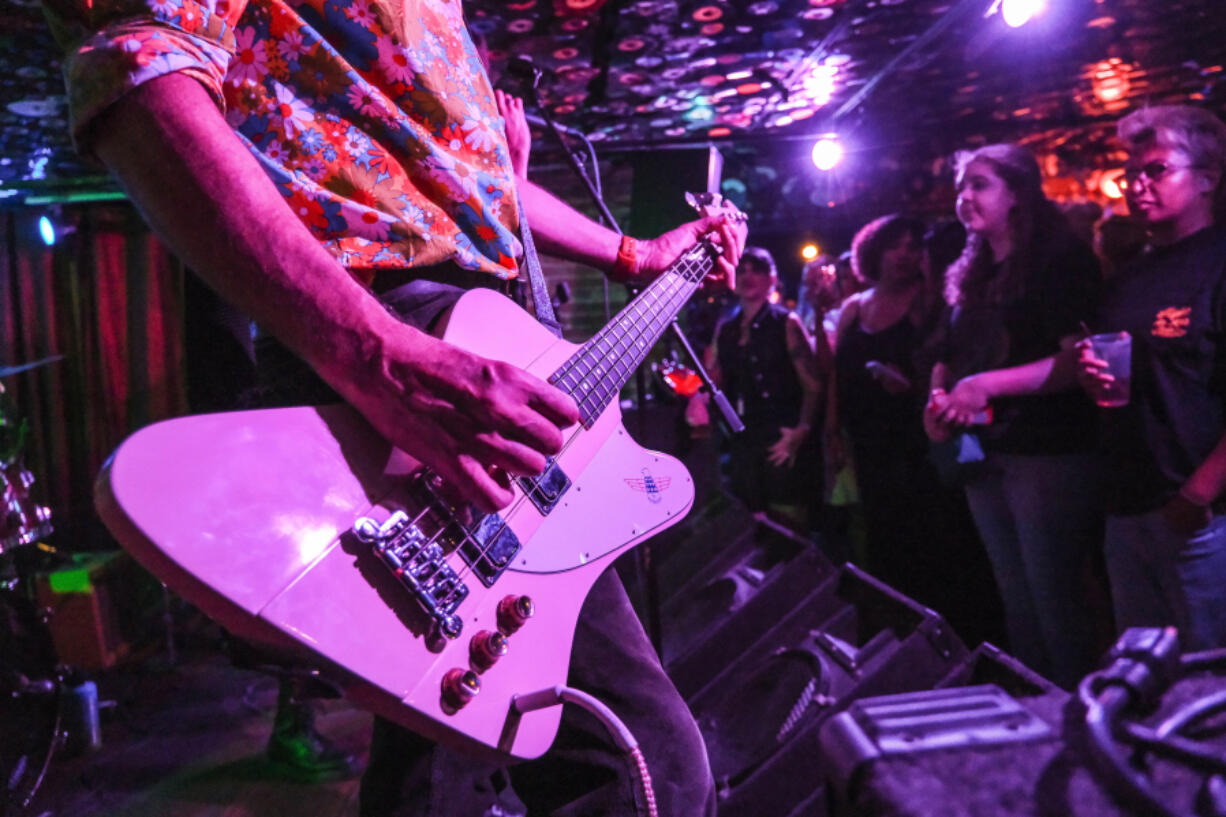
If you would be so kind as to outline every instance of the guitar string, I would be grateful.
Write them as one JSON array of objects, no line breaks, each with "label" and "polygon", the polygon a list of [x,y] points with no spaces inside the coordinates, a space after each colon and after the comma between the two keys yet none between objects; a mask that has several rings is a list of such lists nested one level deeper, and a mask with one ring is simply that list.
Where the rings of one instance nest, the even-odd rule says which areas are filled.
[{"label": "guitar string", "polygon": [[[672,311],[675,305],[678,309],[691,297],[702,277],[700,275],[695,281],[689,278],[695,271],[692,267],[674,275],[681,280],[673,282],[672,291],[661,296],[657,290],[657,303],[652,306],[659,307],[659,300],[665,300],[666,309],[657,311],[650,325],[654,325],[658,316]],[[510,524],[520,508],[528,498],[527,493],[521,490],[521,495],[502,515],[502,525],[487,539],[487,543],[494,543]],[[576,429],[569,439],[567,439],[555,457],[555,461],[561,457],[575,440],[580,437],[580,430]],[[465,560],[465,565],[457,574],[457,580],[463,579],[476,568]],[[478,561],[488,556],[490,550],[487,546],[482,546],[479,554],[474,561]],[[656,338],[663,334],[664,329],[672,317],[663,321]],[[575,356],[576,358],[585,351],[581,349]],[[608,403],[602,408],[600,414],[607,408]],[[601,415],[597,414],[596,419]]]},{"label": "guitar string", "polygon": [[[709,270],[714,264],[713,259],[707,254],[692,258],[688,253],[678,261],[678,270],[667,270],[658,280],[664,279],[669,273],[673,273],[673,277],[681,280],[673,282],[672,291],[661,298],[661,294],[658,289],[654,294],[656,302],[653,306],[658,308],[660,299],[666,300],[666,309],[656,311],[656,315],[652,320],[652,324],[656,323],[654,318],[667,312],[672,312],[675,304],[678,311],[689,299]],[[489,544],[497,541],[528,498],[527,492],[521,491],[520,495],[511,505],[508,509],[501,514],[502,525],[487,538],[486,545],[481,545],[479,555],[474,558],[473,562],[478,562],[488,556],[490,551]],[[577,428],[575,432],[566,440],[561,448],[554,458],[556,462],[569,448],[573,442],[579,438],[581,429]],[[456,574],[457,585],[476,568],[464,559],[464,565]],[[568,364],[584,355],[591,345],[590,341],[578,352],[565,362],[561,368],[565,368]],[[659,331],[656,335],[656,341],[662,336],[668,322],[675,318],[674,314],[659,327]],[[445,524],[435,535],[430,538],[428,543],[433,543],[446,529]],[[454,588],[443,603],[447,605],[455,596]],[[698,268],[708,265],[697,277],[693,277]],[[595,422],[607,407],[607,403],[592,421]],[[465,529],[463,539],[472,538]],[[427,507],[416,519],[422,517],[428,511]],[[644,353],[644,358],[654,345],[654,341],[651,346]],[[633,307],[636,302],[631,302],[626,309]],[[584,383],[582,379],[576,388]],[[465,527],[460,524],[461,530]]]},{"label": "guitar string", "polygon": [[[664,328],[675,314],[661,321],[656,320],[661,316],[678,310],[692,295],[694,290],[705,275],[705,270],[695,278],[691,278],[697,270],[693,265],[702,266],[704,260],[713,266],[711,260],[705,255],[698,258],[684,257],[679,265],[682,269],[669,271],[674,279],[665,287],[656,290],[651,297],[655,300],[650,306],[655,313],[649,322],[650,332],[644,334],[655,334],[656,340],[663,334]],[[527,493],[523,492],[518,500],[502,515],[503,523],[490,537],[486,542],[494,542],[508,526],[527,497]],[[574,440],[579,438],[579,429],[568,439],[555,457],[555,461],[562,456]],[[607,407],[611,394],[604,397],[601,401],[604,405],[594,419],[598,419]],[[582,357],[592,344],[590,342],[567,362]],[[488,556],[489,548],[482,547],[479,559]],[[467,564],[460,575],[465,577],[473,566]],[[654,341],[643,354],[644,358],[654,345]],[[658,322],[662,324],[658,329],[654,326]],[[603,375],[598,379],[601,383],[605,379]],[[597,382],[592,388],[596,388],[601,384]],[[665,308],[660,310],[662,300]],[[609,326],[617,325],[616,321]],[[636,305],[632,302],[628,307]]]}]

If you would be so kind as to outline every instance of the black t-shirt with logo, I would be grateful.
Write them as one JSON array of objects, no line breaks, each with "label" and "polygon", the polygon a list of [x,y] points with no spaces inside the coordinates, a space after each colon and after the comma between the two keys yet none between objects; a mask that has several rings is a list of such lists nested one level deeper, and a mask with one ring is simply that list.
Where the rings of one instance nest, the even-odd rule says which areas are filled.
[{"label": "black t-shirt with logo", "polygon": [[1226,430],[1224,391],[1226,376],[1226,227],[1209,227],[1170,246],[1158,247],[1124,269],[1108,286],[1096,331],[1128,331],[1132,337],[1132,378],[1130,403],[1124,407],[1102,409],[1102,436],[1108,511],[1120,516],[1150,512],[1166,503],[1214,448]]}]

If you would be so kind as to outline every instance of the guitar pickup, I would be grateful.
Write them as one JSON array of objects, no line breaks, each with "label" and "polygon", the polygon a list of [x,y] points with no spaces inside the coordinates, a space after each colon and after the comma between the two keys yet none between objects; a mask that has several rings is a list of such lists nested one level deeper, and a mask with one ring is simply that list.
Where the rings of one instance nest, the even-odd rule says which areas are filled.
[{"label": "guitar pickup", "polygon": [[488,514],[478,523],[460,545],[458,551],[460,555],[486,587],[490,587],[507,568],[516,554],[521,550],[521,542],[499,514]]},{"label": "guitar pickup", "polygon": [[525,495],[529,499],[542,515],[548,515],[554,508],[571,485],[570,480],[553,459],[549,458],[544,472],[538,478],[520,477],[515,480]]}]

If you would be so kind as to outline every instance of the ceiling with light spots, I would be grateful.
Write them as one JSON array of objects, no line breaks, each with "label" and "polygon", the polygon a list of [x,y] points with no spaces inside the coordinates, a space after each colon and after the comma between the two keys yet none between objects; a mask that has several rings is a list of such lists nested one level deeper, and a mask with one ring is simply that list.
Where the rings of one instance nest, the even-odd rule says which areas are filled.
[{"label": "ceiling with light spots", "polygon": [[[1101,173],[1119,165],[1109,138],[1117,115],[1140,105],[1192,100],[1226,112],[1226,0],[1048,0],[1045,13],[1020,29],[1009,28],[992,0],[467,0],[466,17],[488,47],[492,72],[509,88],[517,83],[505,70],[510,57],[527,57],[546,72],[540,86],[542,103],[560,122],[588,133],[603,157],[615,157],[675,145],[715,143],[725,154],[730,190],[769,221],[772,208],[827,208],[860,196],[910,200],[933,196],[946,158],[957,148],[1001,140],[1023,141],[1040,154],[1050,177],[1069,176],[1093,190]],[[34,0],[0,0],[0,192],[103,188],[107,183],[74,155],[67,141],[64,102],[55,53]],[[836,173],[815,176],[807,155],[816,133],[838,132],[849,158]],[[539,139],[535,157],[548,153],[548,143]]]}]

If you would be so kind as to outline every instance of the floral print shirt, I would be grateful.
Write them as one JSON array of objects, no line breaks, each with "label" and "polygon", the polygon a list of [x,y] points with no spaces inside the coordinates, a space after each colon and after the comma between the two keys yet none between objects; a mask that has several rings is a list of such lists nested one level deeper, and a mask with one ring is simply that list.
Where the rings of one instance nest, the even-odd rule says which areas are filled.
[{"label": "floral print shirt", "polygon": [[369,284],[378,269],[428,265],[448,260],[505,278],[515,277],[521,248],[517,235],[519,214],[503,126],[489,82],[465,27],[459,0],[43,0],[57,40],[67,49],[64,67],[76,144],[88,155],[91,122],[129,89],[167,73],[185,71],[203,84],[299,217],[338,259]]}]

